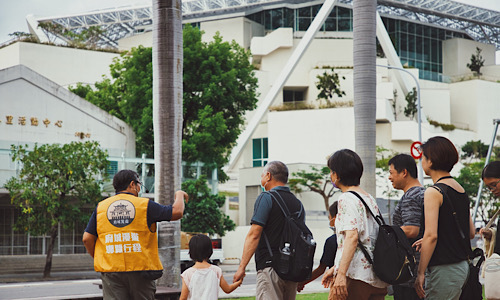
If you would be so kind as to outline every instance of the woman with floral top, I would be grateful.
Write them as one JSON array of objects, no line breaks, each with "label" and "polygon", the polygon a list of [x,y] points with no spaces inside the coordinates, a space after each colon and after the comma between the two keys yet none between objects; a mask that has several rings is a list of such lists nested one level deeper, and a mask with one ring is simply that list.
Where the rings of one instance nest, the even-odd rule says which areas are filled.
[{"label": "woman with floral top", "polygon": [[358,240],[364,245],[370,255],[372,255],[378,231],[378,225],[357,196],[352,191],[360,195],[373,212],[378,212],[378,207],[374,198],[359,186],[363,170],[363,165],[359,156],[351,150],[345,149],[335,152],[328,160],[328,166],[331,171],[332,184],[343,192],[338,201],[338,213],[336,223],[338,248],[335,260],[335,265],[324,274],[322,284],[326,287],[330,287],[329,300],[339,299],[374,300],[383,300],[387,292],[387,284],[376,276],[371,265],[367,260],[358,245]]}]

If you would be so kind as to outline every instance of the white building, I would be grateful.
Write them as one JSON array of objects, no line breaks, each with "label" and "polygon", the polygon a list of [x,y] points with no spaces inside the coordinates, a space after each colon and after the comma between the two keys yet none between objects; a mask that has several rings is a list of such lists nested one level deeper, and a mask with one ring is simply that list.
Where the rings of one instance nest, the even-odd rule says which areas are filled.
[{"label": "white building", "polygon": [[[259,83],[259,109],[247,113],[248,125],[232,155],[228,171],[233,180],[219,188],[238,192],[240,209],[238,219],[240,226],[249,224],[254,202],[259,192],[261,167],[269,160],[280,160],[289,165],[291,172],[314,165],[325,165],[328,155],[342,148],[354,148],[354,115],[352,106],[353,96],[353,68],[352,10],[351,1],[338,1],[299,60],[290,62],[295,67],[286,81],[280,84],[281,72],[288,68],[287,62],[305,39],[305,34],[324,2],[259,0],[248,3],[240,1],[183,1],[184,22],[198,26],[205,32],[204,39],[209,40],[218,30],[225,41],[234,40],[251,51]],[[490,143],[494,119],[500,118],[500,66],[495,65],[495,51],[499,48],[500,12],[483,9],[446,0],[438,0],[421,7],[408,0],[400,1],[386,0],[378,2],[380,16],[377,26],[377,37],[384,54],[376,62],[383,67],[377,67],[377,145],[398,152],[409,152],[411,143],[417,140],[417,121],[404,116],[405,96],[416,85],[412,77],[397,70],[389,70],[383,66],[409,66],[407,70],[419,79],[423,117],[422,132],[423,140],[436,135],[447,136],[459,147],[472,139]],[[46,21],[59,23],[70,29],[77,30],[93,25],[104,25],[108,32],[101,44],[126,49],[139,45],[152,46],[152,16],[151,7],[126,7],[63,17],[29,18],[30,30],[43,40],[44,36],[36,27],[37,22]],[[345,79],[341,79],[341,88],[347,94],[333,101],[343,107],[320,109],[317,99],[316,77],[332,67]],[[475,77],[466,66],[477,47],[481,48],[485,64],[480,78]],[[324,210],[322,199],[313,193],[304,193],[300,196],[309,212]],[[86,61],[88,70],[96,70],[114,54],[95,53],[96,57]],[[455,130],[445,131],[428,123],[426,119],[457,126]],[[59,84],[64,86],[75,82],[70,71]],[[326,227],[326,218],[317,217],[317,225],[312,217],[310,225]],[[48,67],[39,65],[40,69],[32,68],[50,78]],[[11,56],[0,61],[5,67],[18,50],[10,50]],[[225,255],[230,257],[241,255],[240,248],[236,248]],[[305,110],[289,108],[303,105],[315,107]],[[99,69],[101,73],[92,80],[97,81],[108,71]],[[378,198],[384,198],[382,187],[377,193]],[[7,47],[25,47],[21,44]],[[92,82],[91,78],[80,81]],[[279,92],[272,94],[273,88]]]}]

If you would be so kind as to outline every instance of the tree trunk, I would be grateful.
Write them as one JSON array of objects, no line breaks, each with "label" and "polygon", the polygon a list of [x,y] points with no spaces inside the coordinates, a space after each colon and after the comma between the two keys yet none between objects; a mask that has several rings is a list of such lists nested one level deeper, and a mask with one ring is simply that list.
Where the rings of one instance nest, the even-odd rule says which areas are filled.
[{"label": "tree trunk", "polygon": [[355,130],[355,149],[363,161],[364,171],[361,181],[361,187],[375,197],[376,196],[375,164],[376,160],[376,65],[376,0],[353,0],[353,48],[354,98]]},{"label": "tree trunk", "polygon": [[[153,115],[154,137],[155,171],[155,200],[162,204],[173,204],[174,192],[181,187],[181,167],[182,123],[183,119],[182,100],[183,43],[182,38],[182,11],[180,0],[153,0]],[[158,228],[159,248],[159,256],[164,268],[164,274],[158,281],[158,285],[176,288],[181,288],[180,275],[180,221],[160,223]]]},{"label": "tree trunk", "polygon": [[47,250],[46,262],[43,274],[43,278],[47,278],[50,277],[52,262],[53,252],[55,243],[58,233],[58,224],[55,225],[54,224],[50,231],[50,239],[49,246]]}]

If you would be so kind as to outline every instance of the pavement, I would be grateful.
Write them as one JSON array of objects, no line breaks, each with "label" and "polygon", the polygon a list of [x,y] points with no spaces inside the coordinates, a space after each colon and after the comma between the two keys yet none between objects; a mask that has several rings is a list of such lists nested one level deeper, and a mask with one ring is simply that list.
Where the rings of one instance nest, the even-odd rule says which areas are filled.
[{"label": "pavement", "polygon": [[[59,289],[54,288],[55,284],[63,285],[73,292],[77,296],[82,297],[89,293],[96,293],[91,288],[95,289],[97,283],[100,283],[100,274],[94,271],[82,271],[78,272],[52,272],[50,278],[44,280],[41,273],[32,273],[4,275],[0,275],[0,298],[5,299],[14,299],[9,297],[5,298],[7,292],[11,292],[17,288],[19,292],[14,293],[27,292],[31,289],[41,290],[45,287],[48,292],[53,291],[56,293]],[[230,294],[225,294],[221,289],[219,293],[219,298],[227,298],[250,297],[255,296],[256,286],[256,277],[255,264],[251,263],[247,268],[246,276],[242,285]],[[232,282],[233,275],[237,270],[239,261],[233,261],[229,260],[219,265],[223,271],[223,275],[227,282]],[[316,280],[308,284],[300,294],[317,293],[325,293],[329,291],[321,286],[321,277]],[[17,296],[16,299],[57,299],[58,295],[54,294],[53,297],[49,296],[40,296],[27,296],[19,298]],[[90,287],[89,288],[80,289],[81,285]]]}]

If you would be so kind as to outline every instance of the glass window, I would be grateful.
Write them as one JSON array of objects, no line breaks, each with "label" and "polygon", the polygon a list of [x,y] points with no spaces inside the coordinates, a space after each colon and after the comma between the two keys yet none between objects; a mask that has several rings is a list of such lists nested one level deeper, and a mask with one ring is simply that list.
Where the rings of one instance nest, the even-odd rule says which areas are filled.
[{"label": "glass window", "polygon": [[311,23],[311,19],[309,18],[298,18],[298,31],[306,31]]},{"label": "glass window", "polygon": [[352,31],[352,21],[351,19],[341,18],[338,21],[338,31]]},{"label": "glass window", "polygon": [[351,10],[343,7],[337,7],[337,16],[343,18],[351,18]]},{"label": "glass window", "polygon": [[253,167],[259,167],[264,166],[267,164],[268,160],[268,138],[260,138],[256,139],[253,139]]},{"label": "glass window", "polygon": [[272,13],[272,23],[271,25],[273,30],[278,28],[283,27],[283,10],[281,9],[275,9],[271,11]]},{"label": "glass window", "polygon": [[311,15],[311,8],[309,7],[302,7],[304,8],[299,8],[298,11],[298,16],[301,17],[309,17],[310,19]]},{"label": "glass window", "polygon": [[283,102],[286,103],[302,101],[306,100],[305,99],[305,91],[303,90],[288,90],[284,89],[283,92]]},{"label": "glass window", "polygon": [[327,18],[325,22],[325,30],[328,31],[336,31],[337,29],[336,19],[334,18]]}]

